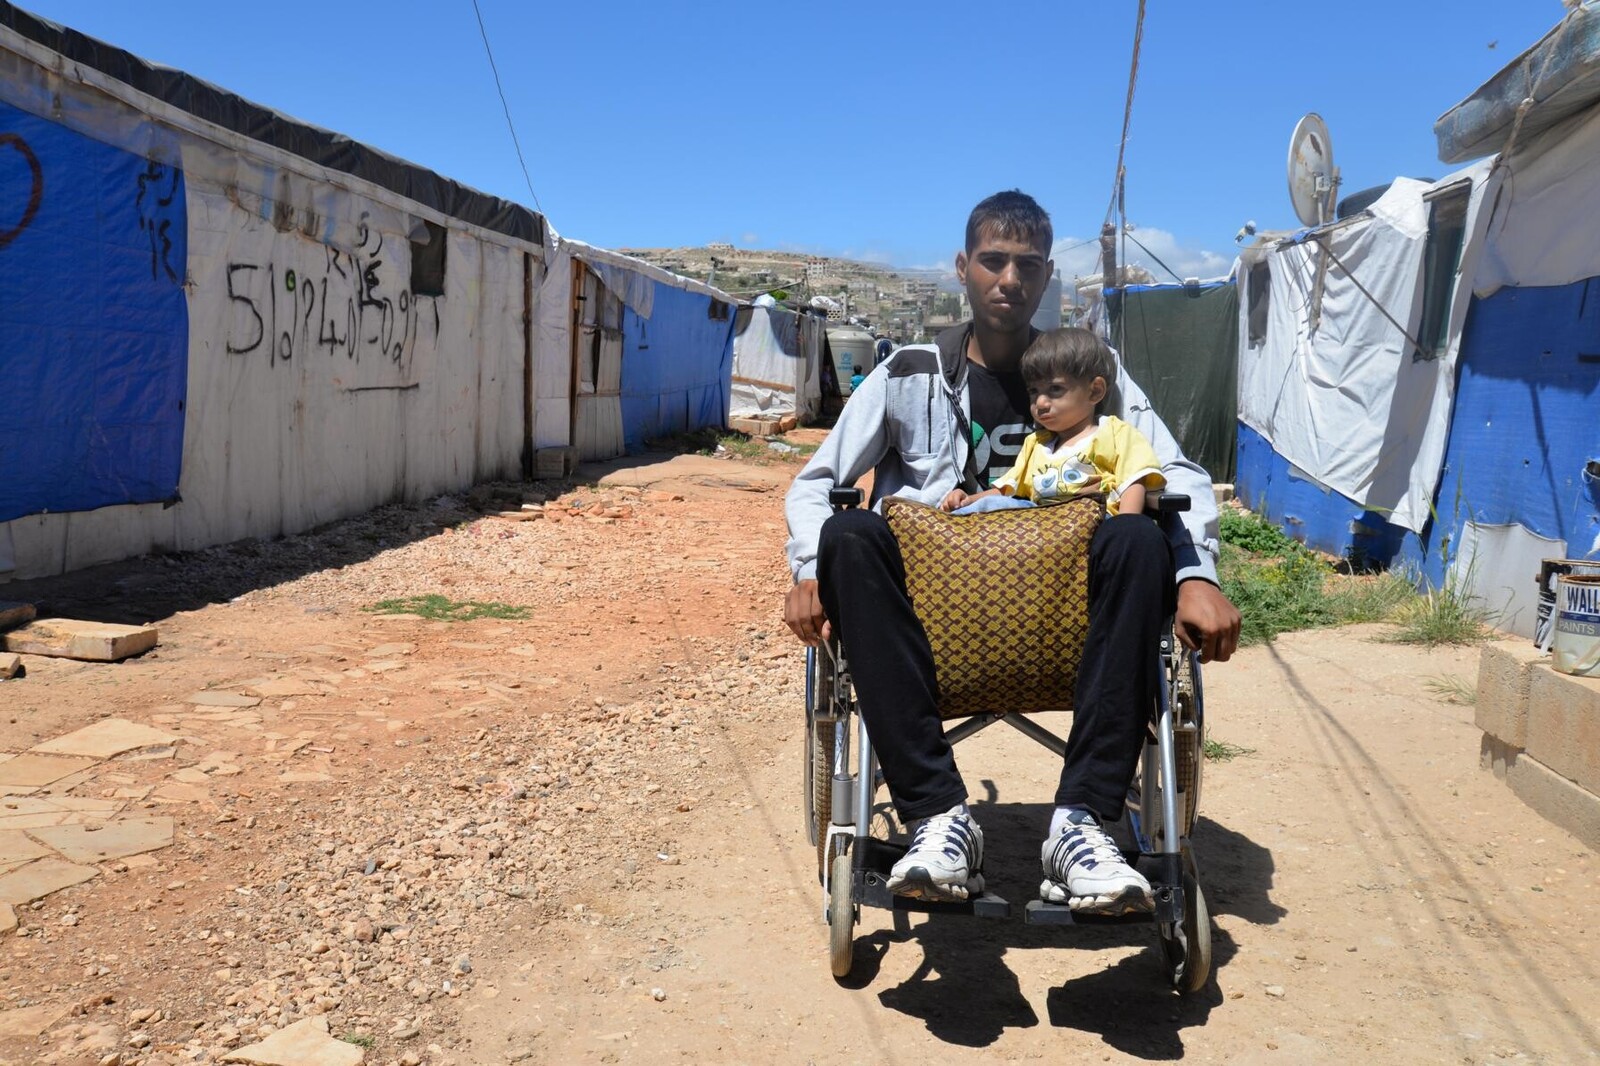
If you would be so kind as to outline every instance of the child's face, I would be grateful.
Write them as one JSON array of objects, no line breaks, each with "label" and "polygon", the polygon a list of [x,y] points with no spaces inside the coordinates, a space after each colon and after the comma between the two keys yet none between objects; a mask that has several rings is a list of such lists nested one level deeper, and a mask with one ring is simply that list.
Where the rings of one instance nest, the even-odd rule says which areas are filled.
[{"label": "child's face", "polygon": [[1039,425],[1054,433],[1073,432],[1085,427],[1093,418],[1097,404],[1106,396],[1106,383],[1104,378],[1097,376],[1087,380],[1056,377],[1046,382],[1030,382],[1027,387],[1034,416]]}]

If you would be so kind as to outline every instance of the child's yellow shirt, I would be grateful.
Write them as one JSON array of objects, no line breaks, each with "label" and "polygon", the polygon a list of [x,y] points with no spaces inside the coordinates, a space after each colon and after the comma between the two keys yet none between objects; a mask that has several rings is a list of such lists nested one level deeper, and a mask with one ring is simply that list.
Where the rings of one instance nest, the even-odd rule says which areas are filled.
[{"label": "child's yellow shirt", "polygon": [[1092,490],[1107,493],[1107,512],[1118,514],[1118,501],[1124,488],[1138,482],[1153,490],[1165,486],[1160,462],[1148,440],[1133,426],[1111,415],[1099,418],[1096,432],[1080,443],[1051,449],[1056,434],[1041,428],[1027,437],[1011,470],[993,483],[1006,495],[1032,500],[1040,504],[1060,501],[1079,494],[1090,477],[1099,474],[1100,484]]}]

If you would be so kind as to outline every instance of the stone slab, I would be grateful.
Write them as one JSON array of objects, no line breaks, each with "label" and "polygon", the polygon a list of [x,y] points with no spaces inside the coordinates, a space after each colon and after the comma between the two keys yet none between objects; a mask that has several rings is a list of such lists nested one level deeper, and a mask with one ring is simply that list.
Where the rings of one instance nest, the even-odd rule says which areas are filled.
[{"label": "stone slab", "polygon": [[9,903],[0,903],[0,936],[14,931],[18,924],[14,908]]},{"label": "stone slab", "polygon": [[54,858],[44,858],[4,875],[0,875],[0,901],[16,905],[25,904],[65,888],[82,883],[95,877],[99,871],[94,866],[85,866]]},{"label": "stone slab", "polygon": [[260,697],[218,690],[206,690],[187,697],[186,702],[198,706],[232,708],[248,708],[257,706],[262,701]]},{"label": "stone slab", "polygon": [[36,745],[30,750],[36,753],[84,756],[100,759],[108,759],[125,752],[177,742],[181,737],[148,726],[121,719],[112,718],[101,720],[70,733]]},{"label": "stone slab", "polygon": [[375,659],[388,659],[396,656],[413,654],[417,649],[417,644],[408,642],[392,642],[378,645],[370,649],[365,653],[365,657]]},{"label": "stone slab", "polygon": [[32,838],[18,828],[0,829],[0,867],[11,868],[51,854],[49,849]]},{"label": "stone slab", "polygon": [[321,695],[326,693],[326,688],[314,682],[296,678],[272,678],[253,683],[245,686],[245,693],[251,696],[266,698],[281,698],[308,695]]},{"label": "stone slab", "polygon": [[70,1004],[37,1004],[30,1006],[0,1012],[0,1038],[36,1038],[67,1015],[70,1010]]},{"label": "stone slab", "polygon": [[43,754],[29,752],[19,755],[0,764],[0,787],[36,788],[48,785],[93,766],[98,760],[90,757]]},{"label": "stone slab", "polygon": [[9,680],[24,674],[24,669],[21,656],[16,653],[0,653],[0,680]]},{"label": "stone slab", "polygon": [[[1529,684],[1526,750],[1533,758],[1592,793],[1600,794],[1600,678],[1579,677],[1556,672],[1548,666],[1540,665],[1533,668]],[[6,766],[0,765],[1,776]]]},{"label": "stone slab", "polygon": [[173,843],[174,823],[171,817],[150,817],[118,820],[97,825],[64,825],[30,830],[29,834],[73,862],[90,863],[158,850]]},{"label": "stone slab", "polygon": [[36,622],[0,634],[0,651],[6,651],[91,661],[118,661],[141,654],[156,646],[159,641],[158,629],[148,626],[132,626],[64,619],[50,619]]},{"label": "stone slab", "polygon": [[0,600],[0,631],[23,625],[33,621],[36,616],[35,604],[23,602]]},{"label": "stone slab", "polygon": [[1529,705],[1529,684],[1533,667],[1540,662],[1548,663],[1549,657],[1525,639],[1487,642],[1481,650],[1474,712],[1476,725],[1487,734],[1517,749],[1526,748],[1527,720]]},{"label": "stone slab", "polygon": [[1514,794],[1538,814],[1573,835],[1589,848],[1600,851],[1600,797],[1567,779],[1526,753],[1510,757],[1505,764],[1505,781]]},{"label": "stone slab", "polygon": [[365,1050],[357,1045],[333,1038],[330,1034],[326,1016],[316,1015],[279,1030],[262,1041],[230,1052],[223,1058],[223,1062],[251,1064],[255,1066],[359,1066],[364,1061]]}]

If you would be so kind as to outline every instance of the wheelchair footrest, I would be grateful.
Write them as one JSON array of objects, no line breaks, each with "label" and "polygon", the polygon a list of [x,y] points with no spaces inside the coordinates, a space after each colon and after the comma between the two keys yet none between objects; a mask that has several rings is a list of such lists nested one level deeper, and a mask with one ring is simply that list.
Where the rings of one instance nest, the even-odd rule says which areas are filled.
[{"label": "wheelchair footrest", "polygon": [[1105,925],[1148,924],[1152,922],[1181,922],[1183,918],[1183,904],[1181,891],[1164,890],[1158,885],[1155,891],[1155,908],[1153,912],[1110,915],[1074,911],[1068,905],[1035,899],[1026,904],[1024,917],[1025,925]]},{"label": "wheelchair footrest", "polygon": [[1011,905],[1003,898],[987,892],[966,901],[933,901],[896,895],[887,890],[885,879],[868,871],[864,879],[859,900],[862,905],[898,911],[944,914],[967,915],[983,918],[1004,919],[1010,918],[1012,913]]}]

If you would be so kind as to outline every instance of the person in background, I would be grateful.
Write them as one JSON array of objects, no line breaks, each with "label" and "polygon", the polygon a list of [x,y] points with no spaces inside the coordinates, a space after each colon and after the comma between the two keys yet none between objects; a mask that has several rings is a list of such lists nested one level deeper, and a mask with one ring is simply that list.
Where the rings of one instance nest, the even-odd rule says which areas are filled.
[{"label": "person in background", "polygon": [[860,366],[852,366],[852,374],[849,380],[850,388],[852,393],[859,389],[865,378],[863,370]]}]

